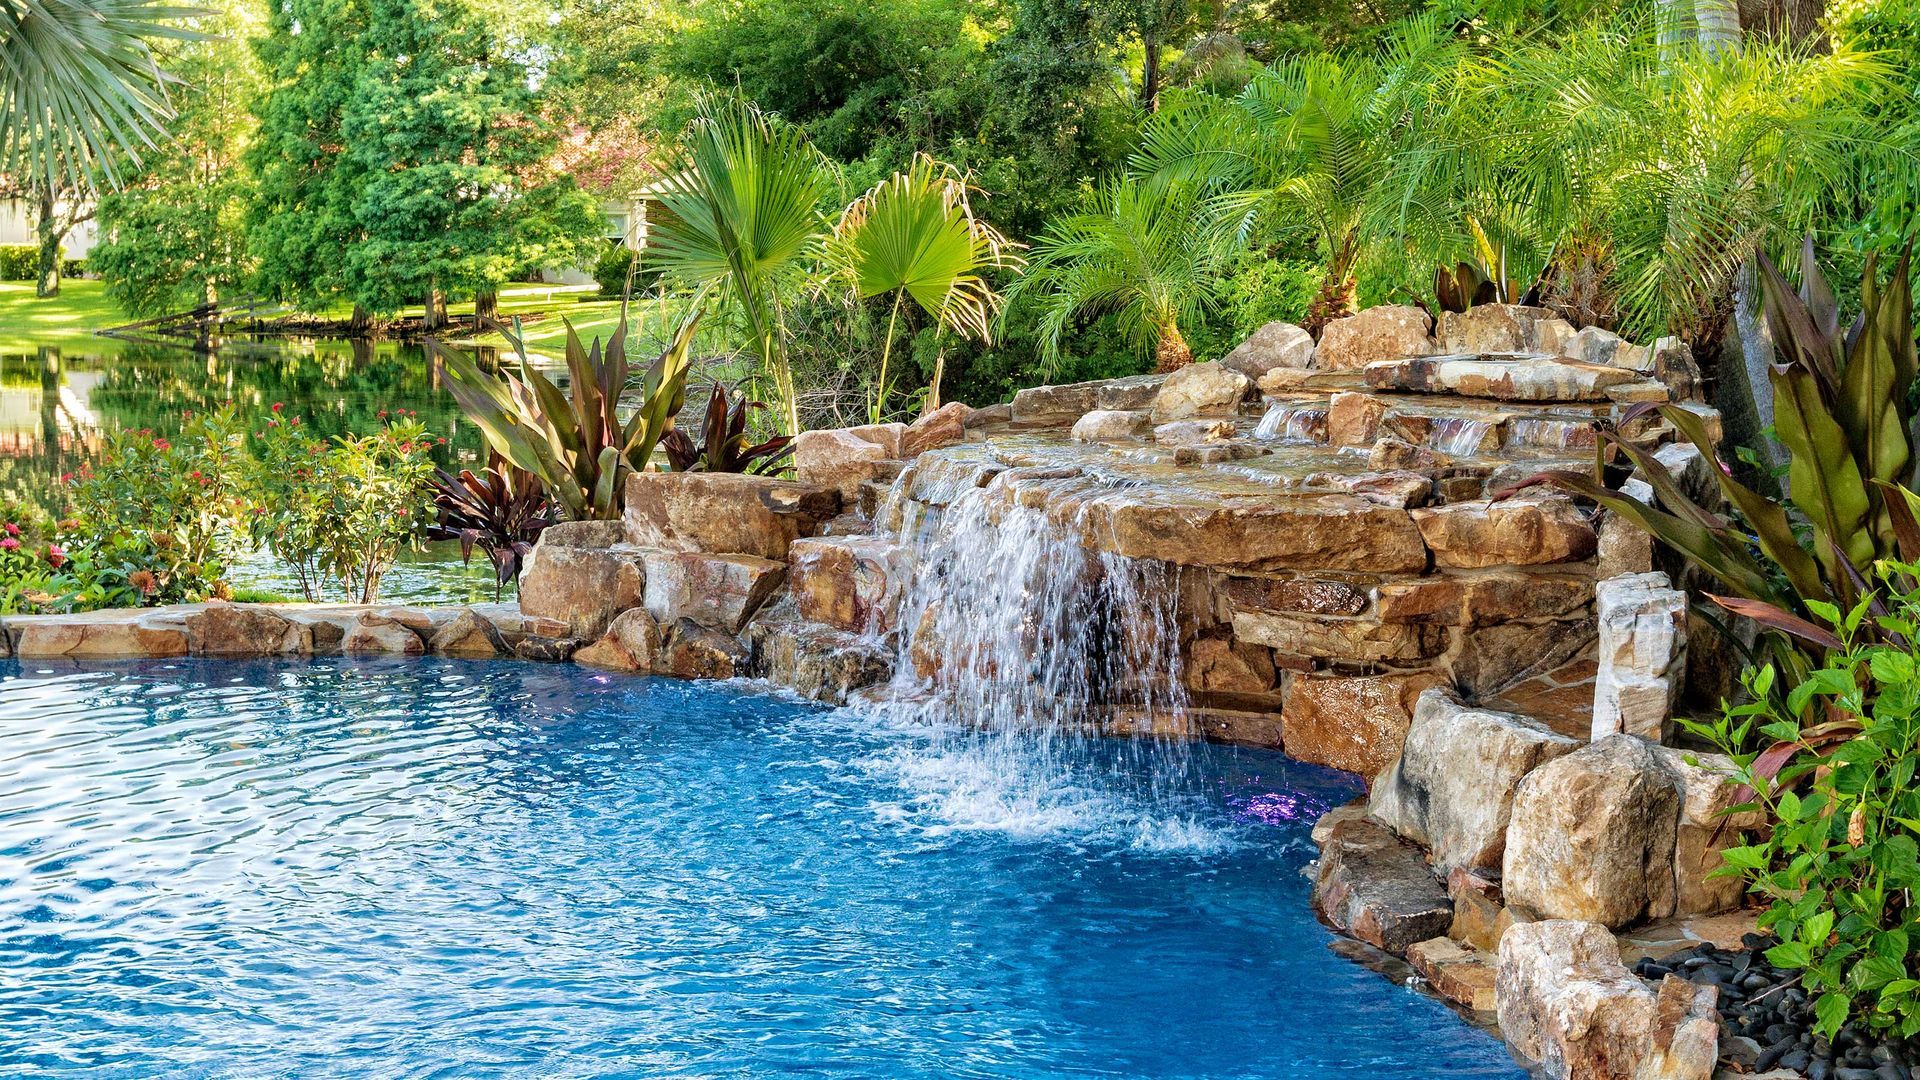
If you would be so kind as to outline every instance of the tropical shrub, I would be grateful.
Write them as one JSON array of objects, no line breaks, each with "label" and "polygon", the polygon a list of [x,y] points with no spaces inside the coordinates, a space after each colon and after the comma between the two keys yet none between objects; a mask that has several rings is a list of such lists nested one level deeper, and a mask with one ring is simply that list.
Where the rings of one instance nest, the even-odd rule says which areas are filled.
[{"label": "tropical shrub", "polygon": [[[938,328],[987,341],[1001,301],[988,278],[991,271],[1017,268],[1020,263],[1006,239],[972,213],[967,180],[956,170],[921,153],[906,169],[892,175],[846,208],[825,247],[828,262],[860,301],[892,294],[869,416],[870,423],[881,422],[891,388],[888,368],[903,302],[910,297]],[[942,366],[935,366],[928,407],[938,408]]]},{"label": "tropical shrub", "polygon": [[618,414],[621,395],[628,389],[630,370],[626,355],[627,324],[624,308],[619,324],[604,344],[598,338],[584,346],[569,322],[564,353],[571,382],[565,394],[531,364],[518,322],[511,328],[493,325],[520,358],[518,372],[484,373],[469,356],[433,341],[428,345],[447,367],[450,391],[499,457],[537,476],[549,495],[574,520],[619,518],[627,475],[647,469],[653,450],[674,424],[684,402],[692,339],[700,320],[698,305],[681,321],[667,347],[641,376],[639,405],[623,423]]},{"label": "tropical shrub", "polygon": [[253,435],[243,467],[241,490],[247,507],[241,516],[247,536],[291,568],[306,600],[318,602],[335,586],[349,602],[371,603],[378,599],[380,581],[396,560],[401,548],[421,537],[428,523],[430,504],[424,493],[433,468],[429,454],[434,440],[411,414],[383,415],[380,429],[365,436],[345,435],[329,440],[308,433],[298,417],[285,417],[279,404]]},{"label": "tropical shrub", "polygon": [[169,439],[143,429],[114,436],[96,461],[85,465],[73,479],[69,496],[77,518],[96,545],[88,552],[74,551],[75,563],[88,562],[115,581],[122,579],[149,604],[205,599],[223,576],[230,527],[238,515],[238,472],[245,457],[243,430],[231,406],[218,411],[186,416],[177,435]]},{"label": "tropical shrub", "polygon": [[435,520],[426,532],[429,539],[458,540],[464,560],[470,560],[475,546],[485,552],[495,571],[497,601],[501,586],[516,580],[540,533],[557,519],[553,507],[537,477],[492,453],[488,466],[478,473],[463,469],[457,476],[438,469],[432,484]]},{"label": "tropical shrub", "polygon": [[614,297],[625,295],[630,284],[638,288],[638,252],[621,244],[611,244],[597,258],[592,269],[592,274],[603,296]]},{"label": "tropical shrub", "polygon": [[[1726,849],[1718,876],[1741,876],[1769,905],[1758,921],[1781,942],[1766,953],[1770,963],[1802,972],[1801,984],[1811,997],[1817,1031],[1831,1039],[1848,1020],[1911,1037],[1920,1030],[1920,908],[1913,899],[1920,882],[1920,788],[1912,784],[1920,758],[1920,590],[1920,565],[1891,563],[1885,604],[1867,597],[1848,612],[1827,611],[1838,627],[1838,647],[1789,690],[1784,709],[1771,685],[1779,675],[1773,666],[1747,671],[1752,703],[1729,707],[1716,723],[1688,725],[1734,757],[1736,779],[1773,818],[1771,834],[1756,844]],[[1755,730],[1777,745],[1805,746],[1791,765],[1774,773],[1762,754],[1744,751]],[[1834,724],[1845,724],[1856,734],[1840,741],[1830,737]],[[1870,624],[1881,632],[1861,633]]]},{"label": "tropical shrub", "polygon": [[0,280],[13,281],[31,281],[37,277],[39,250],[37,244],[0,244]]},{"label": "tropical shrub", "polygon": [[679,428],[667,432],[660,448],[667,454],[673,471],[693,471],[772,474],[782,469],[793,452],[792,436],[777,436],[758,443],[750,443],[748,416],[750,410],[764,410],[767,405],[733,393],[716,382],[711,388],[697,443]]},{"label": "tropical shrub", "polygon": [[[1780,692],[1801,685],[1840,643],[1835,613],[1851,610],[1874,591],[1869,585],[1875,563],[1892,557],[1920,560],[1920,502],[1904,488],[1915,462],[1911,389],[1916,369],[1909,259],[1904,254],[1884,288],[1870,259],[1861,289],[1863,309],[1851,333],[1842,333],[1835,295],[1817,268],[1810,243],[1803,250],[1802,283],[1797,293],[1764,255],[1758,262],[1779,364],[1770,372],[1774,391],[1774,432],[1789,454],[1790,503],[1772,500],[1740,482],[1719,457],[1700,417],[1676,406],[1659,406],[1658,414],[1702,454],[1736,518],[1697,503],[1648,451],[1617,431],[1605,433],[1606,446],[1636,469],[1655,491],[1652,504],[1621,493],[1589,475],[1552,472],[1546,478],[1594,500],[1640,526],[1711,576],[1731,595],[1709,595],[1723,610],[1758,620],[1783,683]],[[1871,621],[1861,633],[1877,633]]]}]

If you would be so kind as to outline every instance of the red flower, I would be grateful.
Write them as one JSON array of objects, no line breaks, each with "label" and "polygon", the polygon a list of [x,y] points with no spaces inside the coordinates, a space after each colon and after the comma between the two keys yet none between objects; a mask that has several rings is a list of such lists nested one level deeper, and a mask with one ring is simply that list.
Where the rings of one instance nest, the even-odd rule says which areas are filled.
[{"label": "red flower", "polygon": [[283,407],[283,403],[279,402],[274,402],[271,407],[271,411],[276,414],[282,411]]},{"label": "red flower", "polygon": [[21,529],[16,523],[8,522],[4,526],[4,530],[9,537],[18,537],[21,533]]},{"label": "red flower", "polygon": [[376,413],[377,418],[385,420],[388,415],[388,410],[382,409]]},{"label": "red flower", "polygon": [[57,569],[63,566],[67,560],[66,552],[58,545],[49,545],[46,554],[46,558],[51,567]]},{"label": "red flower", "polygon": [[169,441],[163,438],[155,438],[153,441],[153,447],[158,450],[165,451],[172,449]]},{"label": "red flower", "polygon": [[18,550],[21,546],[21,541],[12,537],[7,537],[0,540],[0,549],[9,552]]},{"label": "red flower", "polygon": [[60,481],[61,485],[71,485],[74,479],[74,473],[70,472],[61,474]]}]

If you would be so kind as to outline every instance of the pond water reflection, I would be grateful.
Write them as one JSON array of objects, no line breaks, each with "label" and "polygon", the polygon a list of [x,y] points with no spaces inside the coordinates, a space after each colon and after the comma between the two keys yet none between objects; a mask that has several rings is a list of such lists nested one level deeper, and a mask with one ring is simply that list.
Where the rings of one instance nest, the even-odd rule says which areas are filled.
[{"label": "pond water reflection", "polygon": [[[377,427],[382,410],[411,409],[431,431],[449,440],[435,452],[442,467],[473,466],[485,457],[481,434],[464,420],[444,385],[444,372],[417,343],[328,340],[231,341],[212,353],[104,339],[81,346],[0,346],[0,503],[24,503],[56,513],[62,508],[60,477],[78,469],[117,431],[148,429],[161,436],[177,431],[183,414],[235,403],[243,411],[265,412],[278,401],[322,436],[365,432]],[[456,545],[444,544],[410,556],[388,579],[384,595],[393,600],[492,599],[491,572],[483,557],[463,567]],[[292,593],[291,582],[267,556],[244,559],[233,575],[235,584]]]}]

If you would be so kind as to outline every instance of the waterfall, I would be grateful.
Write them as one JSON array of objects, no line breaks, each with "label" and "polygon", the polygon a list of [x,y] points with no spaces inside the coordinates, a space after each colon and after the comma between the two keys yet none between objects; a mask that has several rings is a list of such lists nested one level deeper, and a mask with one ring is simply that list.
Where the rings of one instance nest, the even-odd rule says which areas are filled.
[{"label": "waterfall", "polygon": [[1593,421],[1545,417],[1523,417],[1509,420],[1506,431],[1506,445],[1553,450],[1591,449],[1597,441],[1597,429]]},{"label": "waterfall", "polygon": [[[901,602],[895,676],[879,707],[884,715],[932,734],[932,746],[898,765],[903,777],[956,826],[1017,832],[1061,828],[1122,829],[1130,843],[1189,847],[1193,820],[1176,805],[1193,795],[1185,781],[1189,716],[1180,655],[1179,568],[1090,550],[1081,542],[1090,510],[1102,499],[1138,497],[1108,480],[1010,469],[961,492],[943,510],[899,514],[901,541],[911,547],[916,572]],[[1150,796],[1117,804],[1109,796],[1117,771]],[[1094,737],[1103,731],[1156,736],[1119,742]],[[895,488],[915,484],[909,474]]]},{"label": "waterfall", "polygon": [[1308,406],[1276,401],[1271,404],[1256,426],[1252,434],[1254,439],[1293,442],[1325,442],[1328,410],[1325,406]]},{"label": "waterfall", "polygon": [[1492,420],[1452,416],[1434,418],[1427,442],[1431,449],[1452,457],[1469,456],[1479,453],[1497,423]]}]

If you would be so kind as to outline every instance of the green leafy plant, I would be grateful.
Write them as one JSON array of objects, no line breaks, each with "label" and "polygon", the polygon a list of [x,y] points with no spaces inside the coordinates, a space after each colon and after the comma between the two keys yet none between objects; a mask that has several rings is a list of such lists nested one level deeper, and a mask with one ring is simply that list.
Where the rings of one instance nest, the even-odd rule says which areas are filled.
[{"label": "green leafy plant", "polygon": [[[1920,885],[1920,789],[1912,784],[1920,758],[1920,644],[1920,565],[1889,563],[1886,604],[1867,596],[1848,612],[1825,611],[1837,625],[1838,646],[1789,690],[1785,709],[1774,692],[1775,667],[1749,669],[1745,677],[1752,703],[1729,707],[1717,722],[1687,726],[1733,756],[1736,779],[1754,798],[1739,808],[1764,807],[1774,820],[1770,835],[1759,843],[1726,849],[1718,876],[1738,875],[1770,903],[1759,924],[1780,939],[1766,956],[1775,966],[1802,971],[1801,982],[1812,999],[1817,1031],[1831,1039],[1849,1019],[1908,1037],[1920,1032],[1920,967],[1916,966],[1920,911],[1913,894]],[[1754,730],[1777,744],[1803,747],[1791,765],[1775,773],[1762,755],[1744,751]],[[1843,721],[1858,732],[1842,742],[1827,739],[1821,729]]]},{"label": "green leafy plant", "polygon": [[789,436],[776,436],[758,443],[750,443],[749,411],[768,408],[764,403],[749,400],[716,383],[711,387],[697,443],[683,431],[677,428],[667,433],[661,445],[675,471],[692,471],[770,474],[780,471],[793,452],[793,439]]},{"label": "green leafy plant", "polygon": [[[890,294],[892,299],[868,421],[881,422],[891,388],[888,367],[903,302],[909,298],[942,329],[987,341],[1001,300],[989,282],[988,273],[1020,265],[1007,240],[972,213],[967,179],[952,168],[918,153],[909,166],[886,179],[846,208],[825,247],[828,261],[861,301]],[[932,384],[930,407],[938,408],[940,374],[937,368]]]},{"label": "green leafy plant", "polygon": [[540,533],[557,519],[553,507],[537,477],[494,454],[483,471],[462,470],[456,475],[438,469],[432,484],[436,518],[427,533],[429,539],[458,540],[463,558],[469,560],[475,546],[486,553],[495,570],[497,600],[500,586],[516,580]]},{"label": "green leafy plant", "polygon": [[[1649,450],[1616,431],[1605,432],[1605,450],[1619,456],[1652,486],[1656,499],[1649,504],[1609,487],[1593,476],[1561,470],[1545,477],[1620,514],[1715,578],[1729,595],[1709,595],[1721,609],[1759,622],[1786,687],[1798,686],[1839,644],[1834,612],[1850,610],[1874,593],[1867,583],[1876,562],[1896,556],[1920,560],[1920,502],[1903,487],[1915,461],[1909,389],[1916,373],[1909,258],[1904,253],[1884,288],[1869,258],[1861,289],[1862,310],[1851,331],[1842,334],[1835,296],[1817,267],[1810,242],[1803,250],[1801,287],[1796,292],[1769,260],[1759,260],[1767,314],[1781,362],[1770,372],[1775,393],[1774,430],[1790,456],[1791,503],[1772,500],[1741,483],[1720,459],[1700,417],[1678,406],[1658,406],[1659,416],[1705,457],[1733,516],[1697,503]],[[1623,423],[1645,416],[1633,409]]]},{"label": "green leafy plant", "polygon": [[469,356],[433,341],[429,347],[447,367],[449,388],[464,412],[483,433],[494,453],[534,475],[570,518],[611,520],[619,517],[626,476],[646,469],[654,449],[672,428],[684,402],[692,339],[701,317],[697,302],[678,326],[666,348],[641,376],[638,405],[624,422],[619,416],[619,403],[630,382],[625,311],[605,345],[596,337],[588,347],[568,323],[565,356],[570,382],[565,393],[531,364],[518,321],[510,328],[494,324],[520,358],[517,372],[485,373]]},{"label": "green leafy plant", "polygon": [[735,95],[709,94],[701,96],[694,118],[660,165],[654,196],[665,214],[648,236],[648,262],[670,277],[702,290],[716,288],[744,327],[750,349],[768,380],[788,434],[800,430],[798,397],[789,365],[786,314],[790,296],[804,280],[826,226],[818,206],[831,185],[826,163],[799,128],[783,124]]}]

